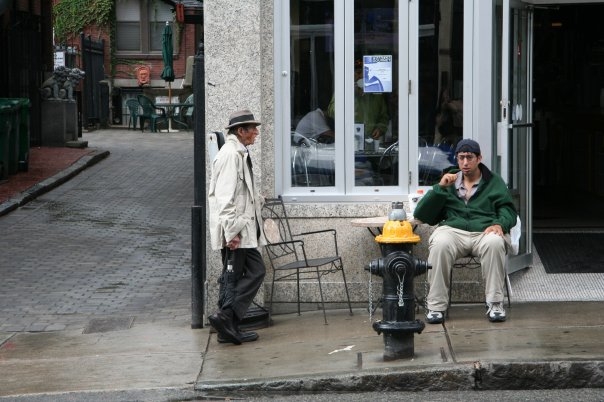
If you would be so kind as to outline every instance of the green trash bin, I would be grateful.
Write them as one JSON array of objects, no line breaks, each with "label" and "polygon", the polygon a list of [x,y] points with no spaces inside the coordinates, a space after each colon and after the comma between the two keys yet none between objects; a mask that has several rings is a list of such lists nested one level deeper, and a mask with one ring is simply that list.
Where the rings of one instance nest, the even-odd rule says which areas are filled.
[{"label": "green trash bin", "polygon": [[30,139],[30,113],[31,103],[28,98],[17,98],[13,100],[19,101],[20,108],[18,114],[18,123],[19,127],[18,138],[18,153],[17,157],[18,169],[20,171],[28,171],[29,161]]},{"label": "green trash bin", "polygon": [[0,98],[0,107],[5,106],[10,106],[10,112],[9,114],[10,118],[11,130],[9,131],[8,148],[8,160],[7,169],[9,175],[16,174],[18,170],[19,148],[19,135],[20,137],[19,116],[21,105],[20,100],[7,98]]},{"label": "green trash bin", "polygon": [[4,104],[0,102],[0,179],[4,180],[8,178],[9,150],[9,139],[11,135],[13,119],[13,107],[8,104]]}]

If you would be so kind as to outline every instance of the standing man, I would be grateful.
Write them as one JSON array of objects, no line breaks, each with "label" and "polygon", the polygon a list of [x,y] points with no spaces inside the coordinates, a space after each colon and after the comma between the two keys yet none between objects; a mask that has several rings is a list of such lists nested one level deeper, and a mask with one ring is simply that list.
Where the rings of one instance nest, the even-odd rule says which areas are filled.
[{"label": "standing man", "polygon": [[457,258],[470,254],[479,257],[484,280],[488,319],[492,322],[505,321],[506,315],[503,305],[504,296],[503,291],[506,279],[505,268],[506,253],[510,245],[510,229],[516,224],[517,213],[505,182],[481,163],[482,159],[479,143],[470,139],[463,139],[456,146],[455,154],[459,167],[458,171],[444,174],[439,183],[420,200],[414,212],[414,218],[430,225],[439,224],[430,237],[428,262],[432,265],[428,278],[431,287],[427,298],[427,308],[426,321],[435,324],[444,322],[444,313],[448,307],[449,280],[452,267]]},{"label": "standing man", "polygon": [[265,274],[265,267],[261,254],[257,248],[265,244],[261,214],[262,201],[254,185],[252,164],[247,147],[253,144],[259,132],[257,126],[261,125],[249,110],[239,110],[230,115],[226,140],[212,163],[212,174],[209,190],[209,220],[212,249],[221,251],[223,261],[232,261],[232,272],[227,272],[224,266],[221,281],[221,290],[222,296],[219,301],[219,309],[209,317],[210,323],[218,333],[218,342],[239,344],[257,340],[259,335],[254,332],[241,332],[238,325],[245,315],[263,281]]}]

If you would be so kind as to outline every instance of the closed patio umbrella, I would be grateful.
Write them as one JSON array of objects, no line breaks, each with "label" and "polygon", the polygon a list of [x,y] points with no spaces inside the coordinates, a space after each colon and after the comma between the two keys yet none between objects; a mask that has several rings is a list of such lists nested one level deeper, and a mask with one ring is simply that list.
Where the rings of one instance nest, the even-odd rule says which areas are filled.
[{"label": "closed patio umbrella", "polygon": [[[162,37],[162,55],[164,67],[161,74],[161,78],[168,83],[168,103],[171,104],[172,97],[171,94],[171,84],[175,78],[173,66],[173,51],[172,28],[167,20]],[[171,115],[168,120],[169,124],[169,131],[173,131],[171,127]],[[170,112],[171,108],[169,105],[168,109]]]}]

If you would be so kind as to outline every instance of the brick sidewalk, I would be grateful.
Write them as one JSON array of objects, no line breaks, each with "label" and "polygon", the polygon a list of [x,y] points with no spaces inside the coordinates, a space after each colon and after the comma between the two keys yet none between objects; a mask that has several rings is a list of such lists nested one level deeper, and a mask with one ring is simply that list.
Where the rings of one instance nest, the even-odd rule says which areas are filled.
[{"label": "brick sidewalk", "polygon": [[29,164],[29,168],[27,172],[20,172],[9,176],[7,180],[0,181],[0,204],[6,201],[12,197],[26,190],[32,186],[54,175],[75,163],[84,156],[94,151],[88,148],[48,147],[34,147],[30,149]]}]

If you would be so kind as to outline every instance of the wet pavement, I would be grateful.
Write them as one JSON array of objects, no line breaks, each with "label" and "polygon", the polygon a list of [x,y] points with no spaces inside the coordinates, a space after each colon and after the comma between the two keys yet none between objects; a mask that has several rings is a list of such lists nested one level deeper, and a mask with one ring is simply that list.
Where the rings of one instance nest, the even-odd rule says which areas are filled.
[{"label": "wet pavement", "polygon": [[478,304],[452,306],[449,319],[443,324],[427,325],[422,333],[414,336],[414,358],[384,361],[384,337],[373,331],[366,311],[357,308],[351,318],[346,310],[328,311],[329,325],[324,325],[319,312],[274,316],[274,325],[260,331],[260,342],[240,347],[218,344],[212,334],[196,389],[215,395],[245,395],[253,391],[260,393],[273,392],[288,393],[322,391],[358,391],[396,390],[407,391],[493,389],[538,389],[588,387],[604,387],[604,342],[604,325],[599,302],[578,302],[574,303],[517,303],[508,310],[509,318],[505,323],[491,323],[486,319],[484,307]]},{"label": "wet pavement", "polygon": [[[65,170],[79,169],[50,192],[42,191],[0,218],[0,272],[2,279],[0,305],[0,400],[181,400],[208,397],[239,397],[321,391],[512,389],[604,387],[604,316],[601,312],[602,290],[596,285],[586,301],[580,298],[583,284],[570,275],[555,280],[565,284],[563,302],[556,300],[556,291],[543,288],[551,279],[539,278],[539,266],[512,276],[512,288],[517,289],[507,323],[489,323],[480,304],[453,306],[445,325],[428,325],[422,334],[415,335],[415,358],[384,362],[384,339],[373,331],[366,309],[327,311],[329,325],[324,325],[321,311],[275,315],[272,327],[259,329],[260,341],[239,346],[218,343],[208,328],[191,330],[190,229],[193,183],[193,133],[154,134],[123,130],[105,130],[83,134],[92,151]],[[547,303],[537,303],[529,298],[547,292]],[[602,274],[589,275],[592,283],[602,283]]]}]

